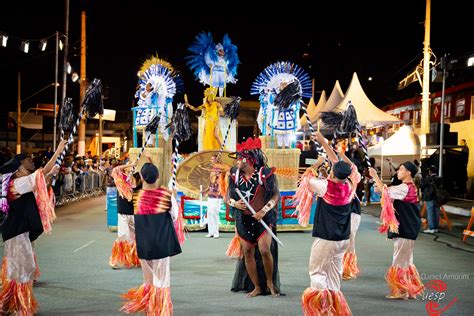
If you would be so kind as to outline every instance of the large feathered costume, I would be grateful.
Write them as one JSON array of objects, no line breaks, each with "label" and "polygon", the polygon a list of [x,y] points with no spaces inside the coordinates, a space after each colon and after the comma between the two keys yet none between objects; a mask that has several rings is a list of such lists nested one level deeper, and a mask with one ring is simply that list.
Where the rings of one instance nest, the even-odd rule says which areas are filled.
[{"label": "large feathered costume", "polygon": [[288,61],[283,61],[272,64],[263,70],[257,77],[252,85],[251,90],[251,95],[260,95],[260,100],[261,106],[257,120],[261,131],[263,135],[270,135],[274,132],[284,134],[299,129],[299,116],[300,102],[302,98],[310,98],[312,86],[310,77],[300,66]]},{"label": "large feathered costume", "polygon": [[138,83],[138,88],[135,97],[138,98],[138,107],[149,107],[149,115],[150,119],[153,115],[158,114],[160,130],[165,140],[168,140],[169,132],[167,126],[170,122],[173,115],[172,99],[175,95],[183,91],[183,82],[178,72],[172,67],[170,63],[165,61],[157,56],[153,56],[144,62],[138,74],[139,78]]},{"label": "large feathered costume", "polygon": [[215,44],[211,33],[200,32],[196,37],[195,41],[188,49],[192,54],[186,58],[187,64],[194,73],[198,80],[205,85],[217,88],[225,88],[228,83],[234,83],[238,80],[236,78],[239,61],[237,53],[237,46],[233,44],[227,34],[223,37],[222,43]]}]

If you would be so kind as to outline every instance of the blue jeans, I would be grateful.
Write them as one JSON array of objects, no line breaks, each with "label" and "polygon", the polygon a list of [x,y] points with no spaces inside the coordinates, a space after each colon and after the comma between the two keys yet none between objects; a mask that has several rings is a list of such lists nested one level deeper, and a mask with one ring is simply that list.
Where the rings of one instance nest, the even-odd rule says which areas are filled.
[{"label": "blue jeans", "polygon": [[426,210],[428,222],[429,229],[438,229],[439,219],[440,208],[438,207],[436,201],[432,200],[430,201],[425,201],[426,205]]}]

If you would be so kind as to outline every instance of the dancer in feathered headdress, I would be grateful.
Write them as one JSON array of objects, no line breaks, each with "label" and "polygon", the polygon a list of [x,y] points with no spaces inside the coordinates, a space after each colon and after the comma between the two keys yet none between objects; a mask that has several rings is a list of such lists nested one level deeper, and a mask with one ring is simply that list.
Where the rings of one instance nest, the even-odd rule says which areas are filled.
[{"label": "dancer in feathered headdress", "polygon": [[187,64],[194,73],[197,79],[203,84],[219,89],[219,97],[225,96],[225,89],[228,83],[236,83],[237,68],[239,63],[239,59],[237,53],[237,46],[233,44],[227,34],[223,37],[222,43],[215,44],[213,39],[211,33],[200,32],[196,37],[195,42],[187,49],[193,53],[187,57],[188,61]]},{"label": "dancer in feathered headdress", "polygon": [[309,75],[301,68],[297,65],[287,61],[274,63],[263,70],[256,78],[251,88],[251,95],[260,95],[261,108],[258,117],[258,121],[259,127],[263,135],[277,135],[278,147],[290,147],[290,135],[299,129],[299,114],[301,98],[311,98],[311,81]]},{"label": "dancer in feathered headdress", "polygon": [[157,56],[153,56],[144,62],[138,74],[139,78],[138,85],[138,89],[135,96],[139,99],[138,106],[143,107],[149,107],[149,118],[158,113],[160,121],[159,125],[163,138],[167,141],[169,137],[169,130],[167,127],[171,120],[173,113],[172,101],[174,96],[183,90],[183,82],[177,71],[172,67],[170,63],[165,61]]}]

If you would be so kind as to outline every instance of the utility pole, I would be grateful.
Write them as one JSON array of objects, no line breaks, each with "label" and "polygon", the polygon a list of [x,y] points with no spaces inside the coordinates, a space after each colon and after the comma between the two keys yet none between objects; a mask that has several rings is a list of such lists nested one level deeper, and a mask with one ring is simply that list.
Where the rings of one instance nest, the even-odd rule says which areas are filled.
[{"label": "utility pole", "polygon": [[102,154],[102,146],[103,128],[103,115],[101,114],[99,114],[99,148],[98,153],[101,160]]},{"label": "utility pole", "polygon": [[442,93],[441,102],[440,125],[440,145],[439,150],[440,148],[439,159],[439,165],[438,176],[441,177],[443,176],[443,165],[444,143],[444,117],[445,95],[445,83],[447,74],[446,70],[448,65],[447,54],[445,54],[441,59],[441,66],[443,71],[442,78]]},{"label": "utility pole", "polygon": [[424,26],[425,28],[424,44],[423,55],[423,73],[422,96],[421,126],[421,134],[425,134],[429,133],[429,117],[430,97],[429,84],[430,56],[431,58],[430,49],[430,38],[431,8],[431,0],[426,0],[426,14]]},{"label": "utility pole", "polygon": [[17,106],[17,137],[16,154],[20,154],[21,152],[21,81],[20,72],[18,72],[18,87]]},{"label": "utility pole", "polygon": [[[80,68],[80,104],[82,105],[84,99],[85,93],[87,87],[86,70],[86,12],[84,8],[81,15],[81,52],[80,61],[81,59]],[[84,117],[80,122],[79,127],[79,131],[78,154],[80,156],[85,156],[85,128],[86,130],[85,121]]]},{"label": "utility pole", "polygon": [[[66,98],[67,77],[68,65],[68,43],[69,37],[68,39],[69,25],[69,0],[65,0],[65,39],[63,57],[63,68],[62,89],[62,93],[60,106],[62,107]],[[56,138],[55,136],[54,142],[56,145]]]},{"label": "utility pole", "polygon": [[[56,41],[55,50],[55,79],[54,86],[55,84],[54,91],[54,107],[53,112],[54,110],[53,137],[53,151],[57,150],[56,149],[56,140],[57,112],[58,106],[57,108],[58,80],[58,70],[59,56],[58,58],[59,50],[59,33],[57,30],[55,36]],[[43,146],[44,148],[44,143]]]}]

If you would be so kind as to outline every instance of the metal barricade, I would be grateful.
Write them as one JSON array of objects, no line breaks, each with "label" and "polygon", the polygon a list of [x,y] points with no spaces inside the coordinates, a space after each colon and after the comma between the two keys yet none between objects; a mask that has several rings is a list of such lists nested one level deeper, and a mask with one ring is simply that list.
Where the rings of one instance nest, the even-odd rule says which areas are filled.
[{"label": "metal barricade", "polygon": [[72,188],[70,191],[66,191],[62,185],[59,191],[60,191],[60,195],[56,199],[56,206],[66,205],[70,203],[79,201],[85,198],[93,197],[97,197],[105,193],[103,182],[103,176],[96,172],[90,172],[86,174],[81,174],[77,175],[73,173],[72,176]]}]

